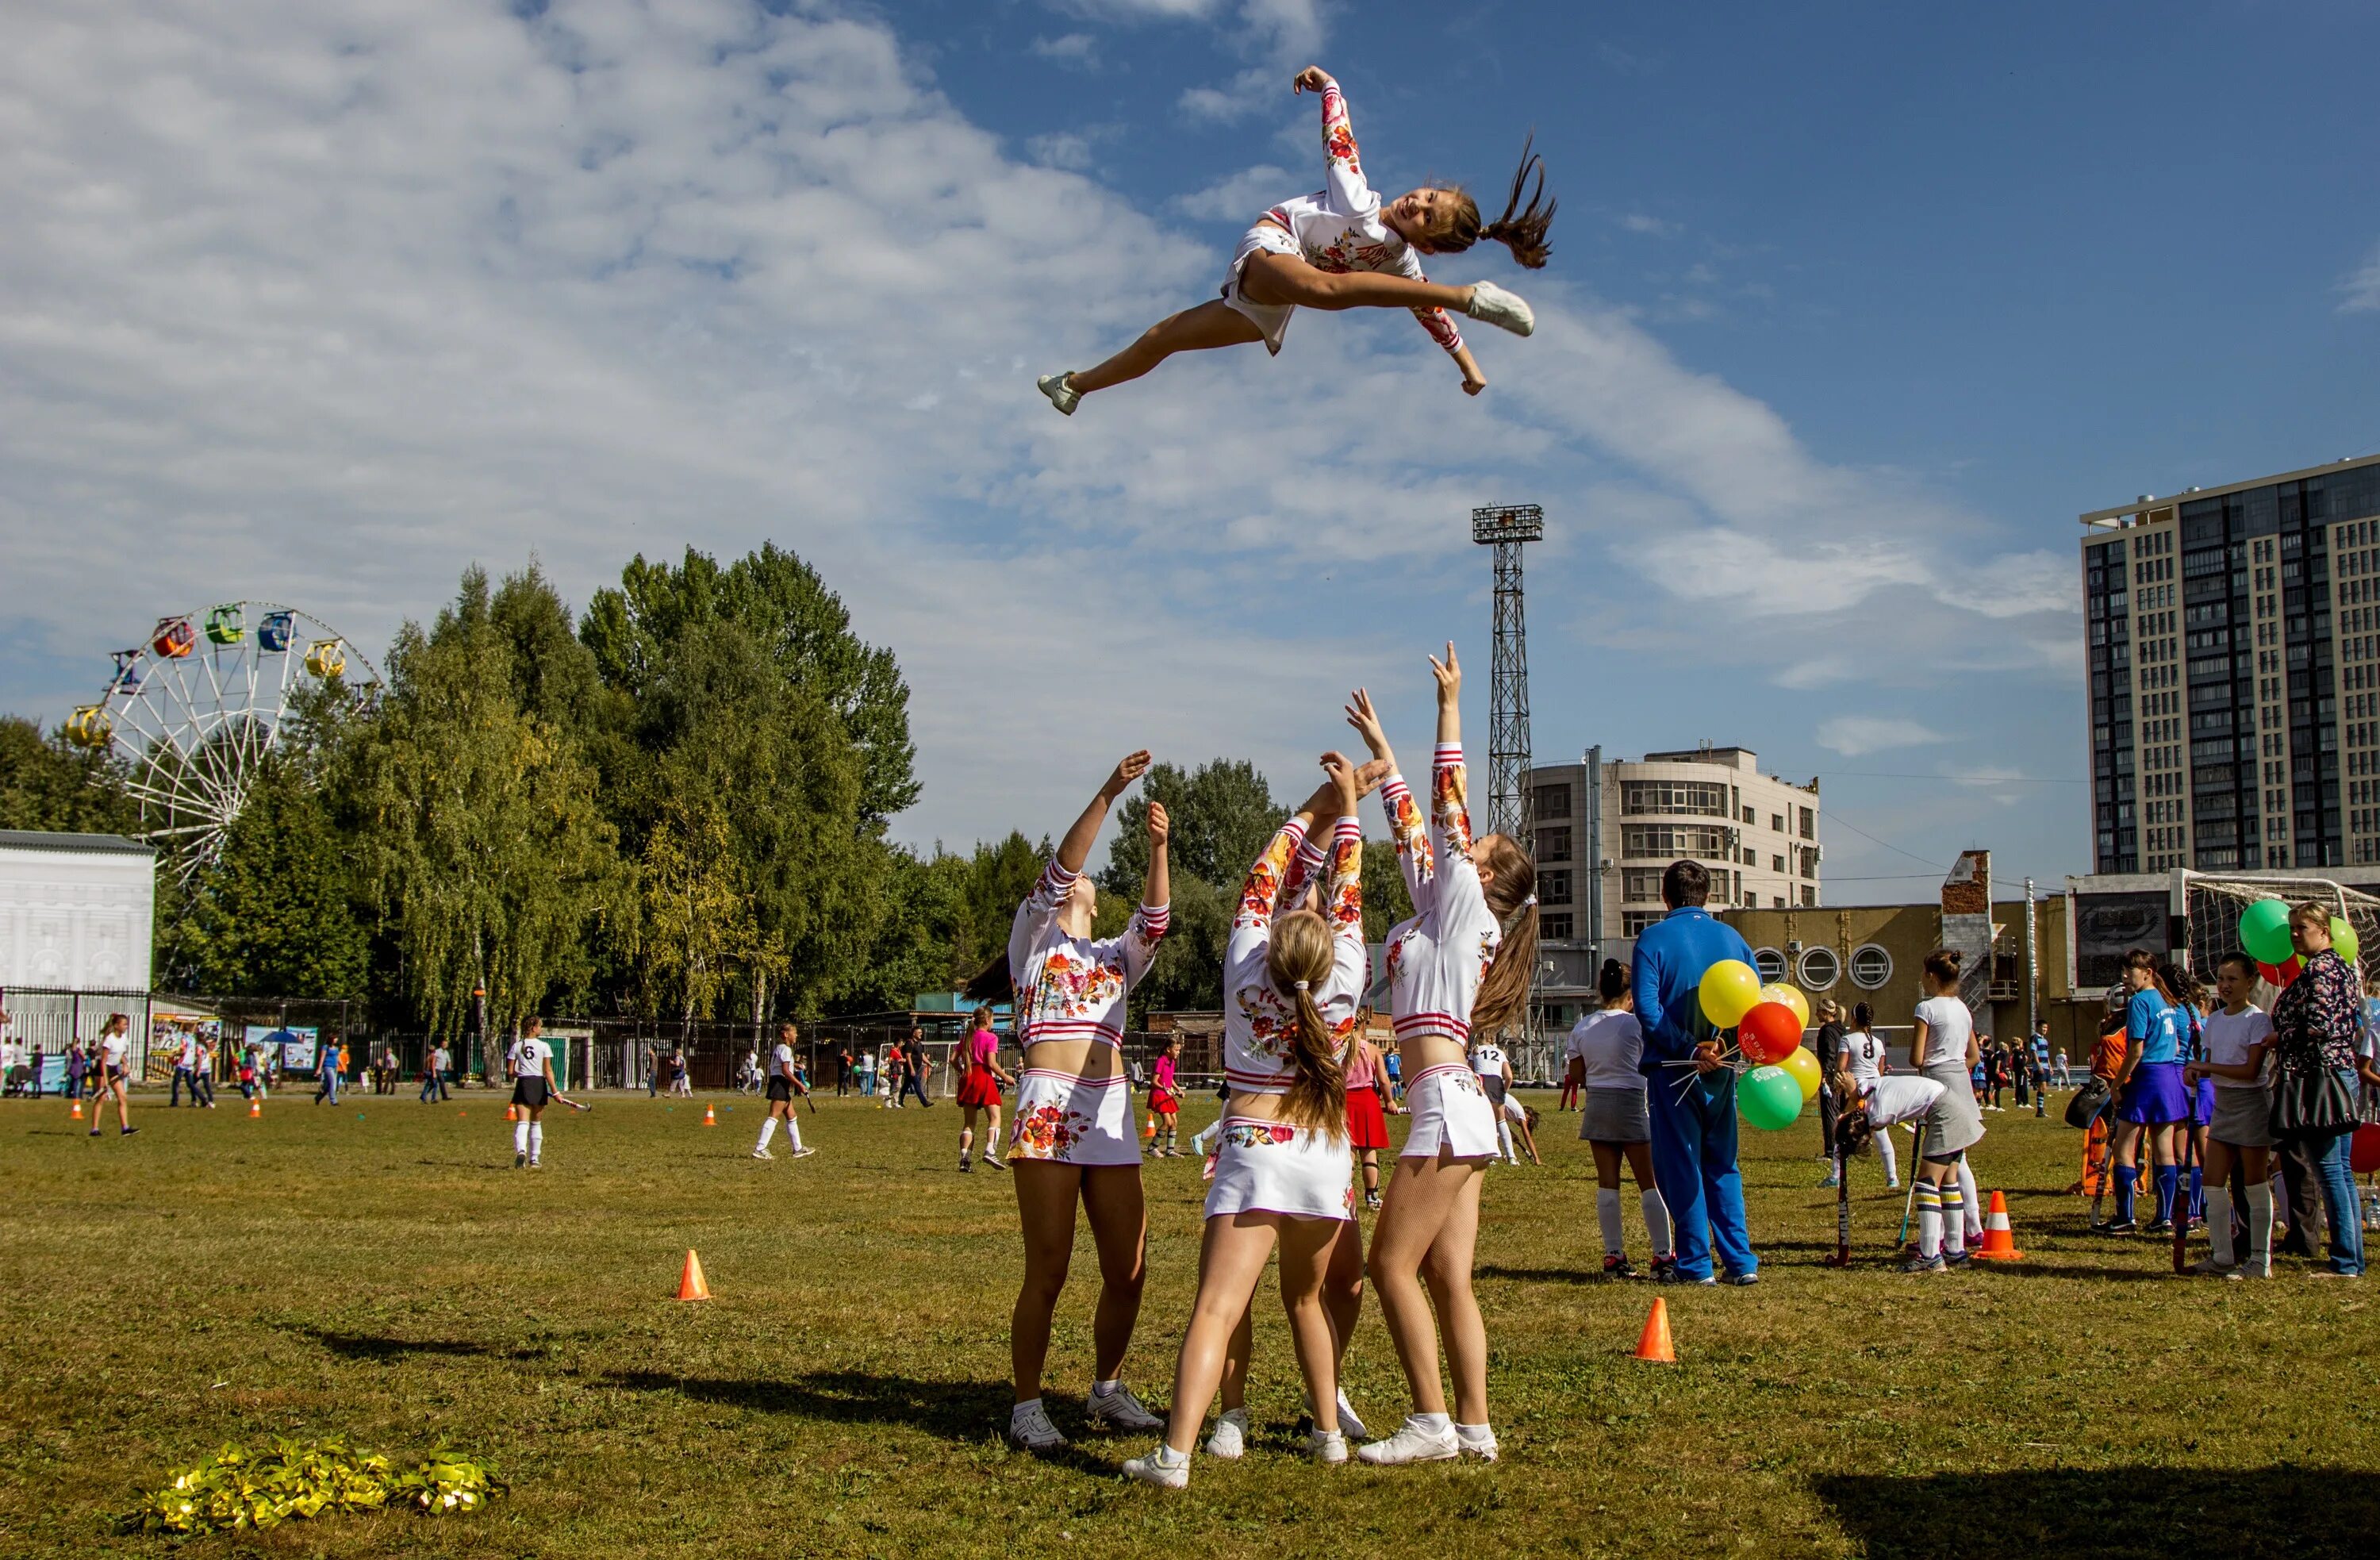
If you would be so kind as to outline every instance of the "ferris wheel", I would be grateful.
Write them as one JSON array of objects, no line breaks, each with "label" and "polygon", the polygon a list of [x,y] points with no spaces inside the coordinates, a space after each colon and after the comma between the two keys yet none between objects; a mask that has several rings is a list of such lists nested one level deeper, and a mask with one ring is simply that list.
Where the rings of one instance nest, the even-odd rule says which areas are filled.
[{"label": "ferris wheel", "polygon": [[115,672],[98,701],[78,707],[65,725],[68,740],[91,750],[116,750],[129,765],[124,787],[140,804],[142,837],[159,846],[184,882],[219,857],[224,838],[264,756],[276,743],[294,700],[311,686],[323,685],[358,702],[369,702],[382,691],[381,676],[346,639],[310,614],[276,603],[242,601],[161,619],[141,643],[114,653]]}]

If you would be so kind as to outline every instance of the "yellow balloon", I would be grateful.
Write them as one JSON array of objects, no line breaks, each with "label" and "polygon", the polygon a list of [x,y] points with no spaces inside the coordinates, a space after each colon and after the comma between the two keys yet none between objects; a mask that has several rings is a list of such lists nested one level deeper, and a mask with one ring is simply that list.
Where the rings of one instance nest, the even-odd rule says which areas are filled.
[{"label": "yellow balloon", "polygon": [[1721,1029],[1731,1029],[1762,999],[1759,977],[1751,966],[1740,960],[1720,960],[1708,968],[1700,981],[1698,999],[1703,1014],[1713,1024]]},{"label": "yellow balloon", "polygon": [[1759,994],[1762,1001],[1773,1001],[1780,1003],[1795,1011],[1803,1027],[1806,1030],[1811,1025],[1811,1009],[1805,996],[1794,986],[1781,981],[1763,987]]},{"label": "yellow balloon", "polygon": [[1776,1065],[1793,1078],[1800,1088],[1804,1104],[1816,1096],[1821,1085],[1821,1069],[1815,1057],[1806,1047],[1797,1047],[1795,1051]]}]

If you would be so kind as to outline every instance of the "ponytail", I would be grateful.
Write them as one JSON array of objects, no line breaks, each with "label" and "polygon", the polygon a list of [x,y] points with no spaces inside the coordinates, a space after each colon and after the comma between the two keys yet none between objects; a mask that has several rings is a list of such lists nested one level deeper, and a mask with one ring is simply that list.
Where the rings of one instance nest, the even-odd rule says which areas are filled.
[{"label": "ponytail", "polygon": [[[1542,269],[1550,255],[1546,238],[1558,201],[1544,201],[1545,175],[1542,156],[1533,155],[1534,132],[1525,142],[1522,159],[1512,181],[1504,214],[1480,230],[1482,238],[1506,244],[1515,262],[1525,269]],[[1536,179],[1524,207],[1521,198],[1533,172]]]},{"label": "ponytail", "polygon": [[1495,1034],[1524,1013],[1536,960],[1538,924],[1534,861],[1508,835],[1493,835],[1483,837],[1492,885],[1485,892],[1488,907],[1501,923],[1502,937],[1475,999],[1469,1023],[1474,1034]]},{"label": "ponytail", "polygon": [[1344,1076],[1339,1052],[1314,1000],[1314,988],[1330,978],[1334,952],[1330,929],[1318,914],[1300,911],[1276,920],[1267,951],[1267,973],[1278,992],[1294,1004],[1294,1018],[1289,1033],[1290,1056],[1297,1065],[1283,1103],[1282,1118],[1293,1125],[1322,1130],[1337,1140],[1346,1133]]}]

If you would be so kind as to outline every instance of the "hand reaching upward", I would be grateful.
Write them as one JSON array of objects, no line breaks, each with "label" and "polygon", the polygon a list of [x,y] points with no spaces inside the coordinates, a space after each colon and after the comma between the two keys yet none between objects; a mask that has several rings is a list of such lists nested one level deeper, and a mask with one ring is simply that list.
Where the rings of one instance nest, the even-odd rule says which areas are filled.
[{"label": "hand reaching upward", "polygon": [[1102,793],[1111,802],[1148,769],[1152,762],[1149,750],[1140,750],[1127,755],[1117,763],[1102,788]]},{"label": "hand reaching upward", "polygon": [[1435,657],[1429,657],[1441,706],[1459,698],[1462,677],[1454,644],[1449,640],[1443,663]]},{"label": "hand reaching upward", "polygon": [[1368,750],[1376,760],[1387,761],[1393,768],[1393,757],[1383,729],[1366,689],[1359,688],[1354,691],[1344,712],[1349,725],[1363,737]]}]

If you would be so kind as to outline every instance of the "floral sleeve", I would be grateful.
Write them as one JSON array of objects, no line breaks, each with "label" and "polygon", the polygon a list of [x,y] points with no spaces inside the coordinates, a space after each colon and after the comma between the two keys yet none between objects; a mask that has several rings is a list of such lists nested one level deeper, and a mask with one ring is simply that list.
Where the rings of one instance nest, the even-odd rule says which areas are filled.
[{"label": "floral sleeve", "polygon": [[1427,912],[1434,900],[1434,857],[1425,823],[1404,780],[1393,773],[1382,783],[1380,793],[1392,839],[1410,898],[1417,914]]},{"label": "floral sleeve", "polygon": [[1439,852],[1440,869],[1438,898],[1441,920],[1463,920],[1476,907],[1485,913],[1484,890],[1470,856],[1473,841],[1467,811],[1466,772],[1460,745],[1440,745],[1434,755],[1432,776],[1432,802],[1429,822],[1432,842]]},{"label": "floral sleeve", "polygon": [[1261,929],[1270,924],[1292,859],[1305,840],[1305,827],[1294,818],[1279,830],[1252,866],[1243,886],[1232,924],[1234,929]]},{"label": "floral sleeve", "polygon": [[1343,212],[1351,214],[1364,212],[1373,199],[1360,164],[1359,155],[1343,94],[1335,80],[1326,80],[1321,95],[1321,124],[1328,188]]},{"label": "floral sleeve", "polygon": [[1334,828],[1330,857],[1330,872],[1325,890],[1326,916],[1337,936],[1354,935],[1360,944],[1362,936],[1363,914],[1361,882],[1363,844],[1360,822],[1353,817],[1340,819]]}]

